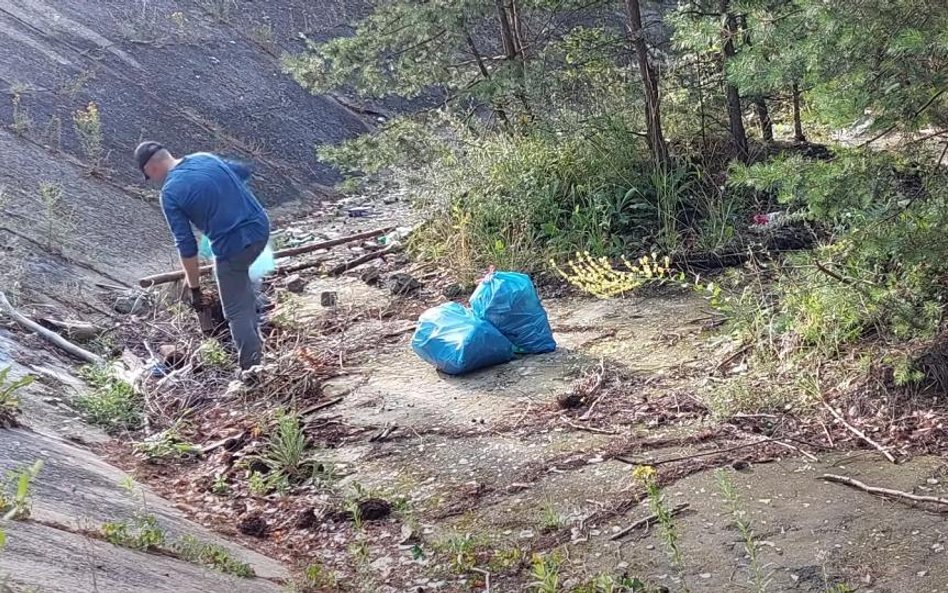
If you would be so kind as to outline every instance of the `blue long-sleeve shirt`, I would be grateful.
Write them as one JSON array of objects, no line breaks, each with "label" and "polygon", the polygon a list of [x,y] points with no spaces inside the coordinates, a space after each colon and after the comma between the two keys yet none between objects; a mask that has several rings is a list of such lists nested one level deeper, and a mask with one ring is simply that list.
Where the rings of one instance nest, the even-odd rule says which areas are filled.
[{"label": "blue long-sleeve shirt", "polygon": [[269,239],[270,222],[264,210],[246,183],[252,171],[243,164],[223,160],[213,154],[197,153],[186,157],[169,172],[162,188],[161,205],[180,255],[186,259],[198,255],[198,246],[192,229],[192,225],[209,238],[215,258],[224,261],[254,243]]}]

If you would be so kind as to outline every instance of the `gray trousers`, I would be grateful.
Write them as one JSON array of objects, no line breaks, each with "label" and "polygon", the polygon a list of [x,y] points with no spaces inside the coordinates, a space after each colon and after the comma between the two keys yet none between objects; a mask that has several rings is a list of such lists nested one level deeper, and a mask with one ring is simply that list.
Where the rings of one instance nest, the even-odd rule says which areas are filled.
[{"label": "gray trousers", "polygon": [[262,339],[260,335],[255,288],[249,276],[249,268],[265,248],[267,242],[259,242],[253,244],[229,259],[216,262],[215,267],[216,278],[221,298],[224,315],[228,323],[232,337],[238,351],[240,369],[247,369],[262,362]]}]

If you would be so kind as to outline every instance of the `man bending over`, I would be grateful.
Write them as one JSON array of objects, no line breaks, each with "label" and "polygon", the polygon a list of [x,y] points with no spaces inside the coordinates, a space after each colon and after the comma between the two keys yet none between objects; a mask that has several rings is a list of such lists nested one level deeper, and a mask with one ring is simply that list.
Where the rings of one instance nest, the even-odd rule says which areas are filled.
[{"label": "man bending over", "polygon": [[176,244],[189,289],[191,306],[198,307],[202,301],[199,272],[198,245],[192,230],[192,225],[209,238],[215,259],[215,273],[224,313],[238,351],[240,368],[246,370],[262,361],[262,342],[259,331],[254,289],[249,274],[249,268],[265,248],[269,238],[270,224],[266,213],[246,183],[252,173],[247,167],[207,153],[197,153],[176,159],[161,143],[149,141],[140,144],[134,151],[136,162],[146,179],[161,183],[161,206]]}]

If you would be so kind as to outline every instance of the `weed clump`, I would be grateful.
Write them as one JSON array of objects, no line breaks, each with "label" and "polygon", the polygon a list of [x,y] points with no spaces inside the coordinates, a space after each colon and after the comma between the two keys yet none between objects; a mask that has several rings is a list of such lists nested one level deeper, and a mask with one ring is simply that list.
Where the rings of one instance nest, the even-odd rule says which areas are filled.
[{"label": "weed clump", "polygon": [[35,378],[31,375],[26,375],[16,380],[10,380],[9,377],[11,370],[10,366],[0,369],[0,427],[11,427],[17,424],[16,417],[19,413],[20,409],[20,400],[17,392],[27,387],[32,384]]},{"label": "weed clump", "polygon": [[223,573],[243,578],[251,578],[255,576],[253,568],[248,564],[237,559],[225,548],[216,544],[203,542],[190,535],[181,538],[173,543],[170,548],[184,560],[215,569]]},{"label": "weed clump", "polygon": [[42,469],[44,463],[40,459],[29,466],[13,470],[7,473],[0,489],[0,520],[26,520],[31,516],[32,506],[30,489],[33,481]]},{"label": "weed clump", "polygon": [[82,149],[83,155],[92,173],[99,173],[104,156],[104,141],[99,109],[95,102],[89,102],[85,108],[76,111],[73,116],[74,127]]},{"label": "weed clump", "polygon": [[106,365],[92,365],[81,368],[79,374],[91,388],[91,391],[79,395],[74,401],[75,406],[84,414],[89,421],[111,432],[136,430],[142,426],[144,412],[142,399],[130,384],[114,375],[113,371]]}]

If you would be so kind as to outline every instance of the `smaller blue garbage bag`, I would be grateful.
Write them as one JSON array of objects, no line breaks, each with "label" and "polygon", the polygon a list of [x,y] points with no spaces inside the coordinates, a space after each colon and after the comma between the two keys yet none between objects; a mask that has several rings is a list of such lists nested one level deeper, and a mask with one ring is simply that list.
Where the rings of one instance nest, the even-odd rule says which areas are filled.
[{"label": "smaller blue garbage bag", "polygon": [[476,316],[489,322],[513,343],[517,353],[536,354],[551,352],[557,348],[546,312],[542,305],[530,277],[524,274],[511,272],[490,272],[476,289],[470,300],[471,308]]},{"label": "smaller blue garbage bag", "polygon": [[470,310],[454,302],[450,302],[428,310],[422,314],[412,340],[412,348],[417,355],[443,372],[452,375],[459,375],[512,360],[514,355],[512,343],[489,323],[474,316]]},{"label": "smaller blue garbage bag", "polygon": [[[249,276],[253,282],[257,282],[266,276],[272,273],[276,268],[275,256],[272,247],[268,244],[249,268]],[[205,234],[199,243],[199,256],[204,259],[213,261],[214,257],[209,239]]]}]

